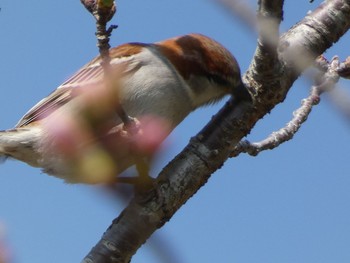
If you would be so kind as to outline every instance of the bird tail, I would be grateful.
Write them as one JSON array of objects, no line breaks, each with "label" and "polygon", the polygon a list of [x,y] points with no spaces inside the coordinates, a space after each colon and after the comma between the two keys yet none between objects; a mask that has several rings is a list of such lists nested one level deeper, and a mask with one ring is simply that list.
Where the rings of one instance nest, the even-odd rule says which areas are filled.
[{"label": "bird tail", "polygon": [[6,130],[0,131],[0,163],[1,163],[5,162],[8,157],[10,157],[9,151],[14,148],[15,145],[14,140],[14,136],[17,132],[16,128],[12,130]]},{"label": "bird tail", "polygon": [[18,128],[20,129],[16,129],[6,130],[0,131],[0,162],[4,162],[8,157],[24,161],[23,159],[24,155],[30,154],[30,146],[33,145],[33,134],[30,129]]}]

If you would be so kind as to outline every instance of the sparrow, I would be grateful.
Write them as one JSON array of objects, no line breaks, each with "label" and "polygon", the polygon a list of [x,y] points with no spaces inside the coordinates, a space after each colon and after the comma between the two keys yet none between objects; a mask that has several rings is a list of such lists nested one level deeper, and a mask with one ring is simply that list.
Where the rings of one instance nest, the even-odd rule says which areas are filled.
[{"label": "sparrow", "polygon": [[[0,155],[3,159],[10,158],[24,162],[32,166],[42,168],[43,172],[63,179],[68,183],[78,183],[97,184],[115,180],[120,173],[135,164],[135,156],[145,156],[150,153],[145,149],[135,150],[135,145],[152,145],[152,138],[159,143],[190,113],[199,107],[217,102],[226,95],[245,96],[247,92],[242,82],[239,65],[234,57],[224,46],[212,39],[200,34],[189,34],[154,43],[129,43],[110,49],[111,78],[106,86],[101,57],[97,57],[83,67],[48,96],[40,101],[26,113],[12,129],[0,131]],[[142,135],[131,139],[125,135],[123,124],[116,113],[118,103],[128,115],[136,119],[142,130]],[[147,125],[151,127],[147,133]]]}]

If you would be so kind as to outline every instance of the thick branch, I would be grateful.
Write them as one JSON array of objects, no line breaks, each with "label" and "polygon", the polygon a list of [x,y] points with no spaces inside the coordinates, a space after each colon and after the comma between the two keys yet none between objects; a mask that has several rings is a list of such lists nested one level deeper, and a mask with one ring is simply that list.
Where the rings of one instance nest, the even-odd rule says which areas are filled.
[{"label": "thick branch", "polygon": [[284,62],[287,69],[287,73],[291,74],[289,79],[293,80],[299,76],[302,71],[313,63],[314,59],[339,40],[340,37],[346,33],[350,26],[350,0],[333,0],[331,1],[326,1],[319,6],[316,10],[311,13],[282,36],[279,47],[280,54],[281,58]]},{"label": "thick branch", "polygon": [[[259,119],[270,111],[277,103],[281,102],[295,80],[301,72],[302,68],[295,69],[291,64],[294,60],[282,55],[281,64],[284,68],[270,79],[257,78],[257,63],[252,63],[245,77],[246,83],[250,88],[256,90],[255,104],[231,99],[209,123],[163,171],[157,179],[155,191],[134,198],[128,206],[113,223],[96,246],[92,250],[83,262],[101,262],[105,263],[112,262],[129,262],[132,256],[154,231],[168,221],[171,217],[208,179],[212,173],[221,167],[237,143],[246,135]],[[321,54],[344,34],[350,28],[350,1],[340,0],[328,1],[289,31],[282,38],[283,45],[282,54],[287,54],[291,51],[298,51],[301,55],[312,49],[311,58]]]}]

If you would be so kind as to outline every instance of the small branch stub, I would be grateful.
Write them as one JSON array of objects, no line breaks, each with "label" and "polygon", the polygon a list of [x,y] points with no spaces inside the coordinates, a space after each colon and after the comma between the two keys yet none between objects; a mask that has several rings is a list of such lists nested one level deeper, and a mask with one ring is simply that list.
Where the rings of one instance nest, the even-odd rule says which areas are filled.
[{"label": "small branch stub", "polygon": [[347,79],[350,79],[350,55],[344,62],[340,63],[339,67],[337,71],[337,73],[338,73],[340,77]]}]

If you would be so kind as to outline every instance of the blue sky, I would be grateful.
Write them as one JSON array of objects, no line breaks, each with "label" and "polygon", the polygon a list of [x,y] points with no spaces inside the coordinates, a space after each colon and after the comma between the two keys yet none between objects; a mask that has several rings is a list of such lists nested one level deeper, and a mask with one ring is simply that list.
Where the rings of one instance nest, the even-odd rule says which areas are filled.
[{"label": "blue sky", "polygon": [[[150,243],[162,242],[172,249],[178,263],[201,262],[236,262],[245,263],[266,262],[273,263],[316,262],[321,263],[332,262],[343,263],[350,261],[350,211],[347,206],[350,199],[350,176],[349,147],[350,131],[349,120],[344,119],[328,99],[324,96],[320,105],[315,107],[307,122],[293,140],[272,151],[265,152],[257,157],[241,156],[226,163],[193,198],[189,200],[165,226],[157,232],[158,239]],[[15,263],[79,262],[99,239],[103,232],[120,212],[125,204],[112,198],[95,187],[80,185],[67,185],[60,180],[43,174],[39,170],[15,161],[8,161],[0,166],[0,238],[4,238]],[[93,18],[84,10],[79,1],[20,1],[0,0],[0,91],[0,129],[10,128],[34,104],[50,92],[83,65],[97,54],[95,43]],[[230,49],[240,63],[243,72],[247,69],[255,48],[256,36],[222,8],[210,1],[200,0],[161,1],[119,0],[118,13],[112,22],[120,26],[111,39],[112,46],[131,41],[151,42],[186,33],[197,32],[213,37]],[[257,124],[248,139],[259,140],[285,124],[308,91],[309,81],[300,79],[294,85],[285,102]],[[194,113],[171,135],[153,170],[154,174],[188,143],[189,138],[197,132],[219,108],[221,104]],[[287,29],[318,5],[320,1],[310,4],[307,0],[287,1],[282,29]],[[133,258],[133,263],[150,262],[162,262],[160,250],[156,245],[145,244]],[[328,59],[337,53],[342,59],[349,55],[348,44],[350,40],[348,35],[327,52]],[[343,89],[349,94],[349,82],[342,81]],[[255,1],[249,1],[255,11]]]}]

